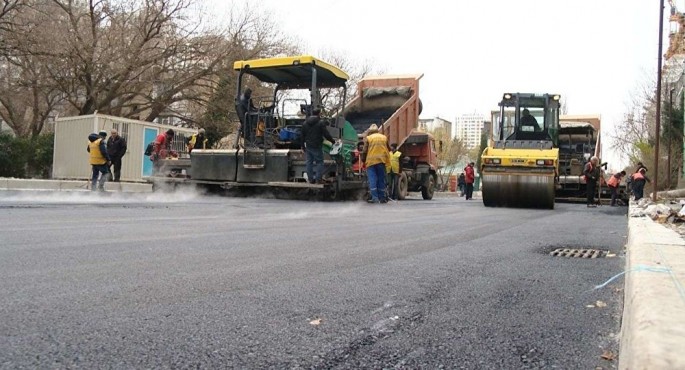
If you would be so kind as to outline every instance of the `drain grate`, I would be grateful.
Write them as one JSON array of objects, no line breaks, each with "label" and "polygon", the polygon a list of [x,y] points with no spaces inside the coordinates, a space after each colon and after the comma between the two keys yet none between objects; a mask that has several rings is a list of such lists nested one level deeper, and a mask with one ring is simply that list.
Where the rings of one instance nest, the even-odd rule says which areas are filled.
[{"label": "drain grate", "polygon": [[584,249],[562,248],[558,248],[549,253],[551,256],[560,257],[588,258],[599,258],[606,257],[608,251],[599,250],[595,249]]}]

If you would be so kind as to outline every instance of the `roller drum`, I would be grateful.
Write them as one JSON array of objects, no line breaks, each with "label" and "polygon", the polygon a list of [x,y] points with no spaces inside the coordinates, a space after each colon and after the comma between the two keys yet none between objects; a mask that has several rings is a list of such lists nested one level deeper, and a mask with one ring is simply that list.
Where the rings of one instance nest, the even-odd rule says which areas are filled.
[{"label": "roller drum", "polygon": [[553,173],[506,172],[484,171],[482,174],[482,195],[484,205],[490,207],[511,207],[534,208],[542,208],[553,209],[555,197],[555,182]]}]

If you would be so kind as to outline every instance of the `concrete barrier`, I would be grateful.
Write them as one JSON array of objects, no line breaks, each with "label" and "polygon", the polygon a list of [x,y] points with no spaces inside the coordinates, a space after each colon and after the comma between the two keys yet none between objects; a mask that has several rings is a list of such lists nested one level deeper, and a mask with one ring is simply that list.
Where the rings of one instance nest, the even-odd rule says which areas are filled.
[{"label": "concrete barrier", "polygon": [[[0,178],[0,190],[38,190],[61,191],[90,191],[90,181],[84,180],[52,180],[30,179]],[[146,183],[108,182],[105,185],[105,190],[116,192],[152,192],[152,184]]]},{"label": "concrete barrier", "polygon": [[685,369],[685,290],[685,240],[675,231],[657,223],[646,217],[630,217],[629,222],[628,244],[627,242],[624,306],[620,345],[619,369]]}]

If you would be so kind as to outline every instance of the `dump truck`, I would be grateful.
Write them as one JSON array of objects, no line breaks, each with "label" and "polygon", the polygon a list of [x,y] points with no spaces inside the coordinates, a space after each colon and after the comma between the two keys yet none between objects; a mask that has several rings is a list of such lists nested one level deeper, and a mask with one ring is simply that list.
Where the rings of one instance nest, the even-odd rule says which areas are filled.
[{"label": "dump truck", "polygon": [[360,80],[357,86],[357,95],[347,106],[345,110],[345,121],[350,123],[361,139],[371,124],[378,124],[380,132],[386,136],[389,144],[395,143],[402,154],[400,165],[400,173],[397,180],[398,196],[400,200],[405,199],[410,191],[421,192],[422,198],[428,200],[432,199],[437,181],[437,146],[434,137],[429,133],[420,131],[418,123],[423,104],[419,98],[419,82],[423,74],[409,75],[369,76]]},{"label": "dump truck", "polygon": [[[168,161],[168,165],[152,179],[157,182],[190,183],[206,187],[230,190],[279,190],[273,192],[280,194],[284,192],[291,197],[303,192],[309,197],[315,195],[324,200],[334,200],[346,197],[361,197],[367,186],[365,177],[355,176],[349,171],[351,156],[357,141],[357,133],[351,125],[345,122],[342,115],[328,116],[322,114],[321,119],[326,122],[328,131],[337,143],[326,143],[324,153],[324,183],[314,184],[307,181],[305,155],[301,148],[299,133],[306,116],[319,106],[321,89],[337,90],[342,98],[336,110],[342,112],[347,94],[348,75],[338,68],[324,61],[308,55],[237,61],[233,64],[237,75],[236,109],[240,122],[240,128],[232,149],[195,149],[190,154],[190,164],[184,175],[169,176],[178,172],[178,161]],[[255,108],[246,111],[240,103],[240,96],[246,86],[246,80],[249,75],[263,86],[270,86],[273,92],[267,97],[253,97]],[[294,104],[302,110],[296,114],[285,112],[286,103]]]},{"label": "dump truck", "polygon": [[559,170],[559,150],[558,146],[560,95],[556,94],[512,93],[504,93],[499,105],[499,113],[493,122],[492,139],[482,154],[481,160],[482,194],[484,205],[489,207],[498,206],[545,208],[553,210]]}]

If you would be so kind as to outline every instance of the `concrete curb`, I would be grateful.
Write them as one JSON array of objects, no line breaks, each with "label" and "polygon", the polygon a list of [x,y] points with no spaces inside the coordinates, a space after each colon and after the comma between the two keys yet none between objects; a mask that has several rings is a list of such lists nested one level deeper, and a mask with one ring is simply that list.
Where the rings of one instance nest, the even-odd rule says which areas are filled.
[{"label": "concrete curb", "polygon": [[[37,190],[60,191],[90,191],[90,182],[85,180],[52,180],[30,179],[0,178],[0,190]],[[152,192],[152,184],[145,183],[107,182],[104,190],[114,192],[131,192],[140,193]]]},{"label": "concrete curb", "polygon": [[685,240],[676,232],[645,217],[630,217],[629,223],[628,241],[626,247],[626,265],[624,307],[621,331],[619,369],[685,369],[685,294]]}]

